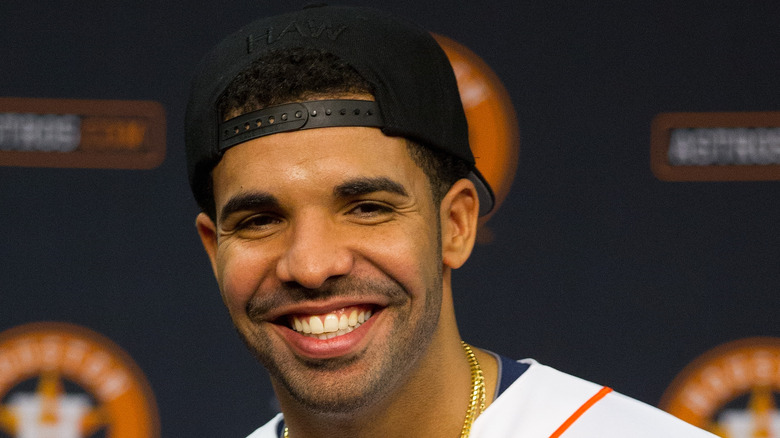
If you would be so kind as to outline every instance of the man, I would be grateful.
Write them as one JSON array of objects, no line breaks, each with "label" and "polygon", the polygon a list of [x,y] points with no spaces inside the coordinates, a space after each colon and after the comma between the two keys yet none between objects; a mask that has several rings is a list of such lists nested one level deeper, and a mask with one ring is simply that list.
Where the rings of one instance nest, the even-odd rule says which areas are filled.
[{"label": "man", "polygon": [[531,361],[514,362],[462,343],[455,321],[450,272],[465,263],[473,247],[478,217],[491,209],[493,193],[476,168],[468,144],[466,123],[452,70],[442,50],[427,32],[398,18],[370,9],[319,6],[254,22],[221,43],[204,59],[193,85],[186,121],[190,183],[203,211],[195,222],[233,321],[245,343],[267,369],[283,412],[249,437],[410,436],[441,437],[469,436],[580,437],[711,436],[659,411],[601,387],[558,372]]}]

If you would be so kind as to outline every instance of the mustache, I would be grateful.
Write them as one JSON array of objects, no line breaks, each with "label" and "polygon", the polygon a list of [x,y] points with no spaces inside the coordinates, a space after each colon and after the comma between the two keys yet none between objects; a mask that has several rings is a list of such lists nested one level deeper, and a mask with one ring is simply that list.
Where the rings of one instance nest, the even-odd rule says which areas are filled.
[{"label": "mustache", "polygon": [[271,293],[263,292],[257,293],[248,302],[246,306],[247,315],[254,321],[264,320],[264,316],[274,309],[284,306],[292,305],[302,302],[313,302],[322,301],[336,297],[343,298],[353,298],[357,300],[368,295],[385,297],[389,301],[389,305],[402,303],[408,295],[405,289],[398,283],[390,279],[369,279],[344,276],[327,279],[320,288],[312,289],[304,287],[297,283],[284,283]]}]

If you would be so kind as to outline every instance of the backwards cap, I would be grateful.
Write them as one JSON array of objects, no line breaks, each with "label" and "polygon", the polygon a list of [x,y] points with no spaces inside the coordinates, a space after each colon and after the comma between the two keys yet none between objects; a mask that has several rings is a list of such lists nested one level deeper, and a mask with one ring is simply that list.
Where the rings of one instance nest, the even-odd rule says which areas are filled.
[{"label": "backwards cap", "polygon": [[[203,207],[210,185],[210,172],[220,160],[224,150],[243,141],[277,132],[327,126],[378,126],[385,135],[405,137],[424,146],[434,148],[457,157],[468,163],[471,170],[469,177],[477,188],[480,204],[480,216],[488,213],[494,205],[493,192],[475,166],[475,160],[469,147],[467,124],[456,81],[451,65],[444,52],[429,32],[401,18],[370,8],[318,6],[291,13],[259,19],[223,40],[202,60],[192,86],[185,119],[185,138],[190,184],[198,202]],[[326,101],[270,107],[223,123],[217,103],[230,82],[257,59],[274,50],[309,48],[331,53],[353,68],[374,87],[375,103],[358,102],[354,109],[348,101]]]}]

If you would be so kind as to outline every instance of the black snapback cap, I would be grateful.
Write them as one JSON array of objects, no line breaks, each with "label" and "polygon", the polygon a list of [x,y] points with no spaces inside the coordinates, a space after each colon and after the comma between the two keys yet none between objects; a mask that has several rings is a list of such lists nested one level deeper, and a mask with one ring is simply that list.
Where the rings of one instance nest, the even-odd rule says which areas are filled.
[{"label": "black snapback cap", "polygon": [[[185,120],[185,138],[190,186],[202,209],[211,193],[211,171],[227,148],[256,137],[292,130],[331,126],[371,126],[380,128],[385,135],[402,137],[453,155],[467,162],[471,168],[469,176],[477,188],[480,204],[480,215],[488,214],[494,204],[494,195],[488,183],[475,167],[475,161],[469,146],[467,123],[451,64],[443,50],[429,32],[406,20],[378,10],[360,7],[317,6],[286,14],[259,19],[226,38],[207,54],[200,63],[192,84]],[[375,102],[334,100],[297,103],[266,108],[223,122],[217,103],[231,81],[258,58],[276,50],[310,47],[334,55],[353,68],[374,87]]]}]

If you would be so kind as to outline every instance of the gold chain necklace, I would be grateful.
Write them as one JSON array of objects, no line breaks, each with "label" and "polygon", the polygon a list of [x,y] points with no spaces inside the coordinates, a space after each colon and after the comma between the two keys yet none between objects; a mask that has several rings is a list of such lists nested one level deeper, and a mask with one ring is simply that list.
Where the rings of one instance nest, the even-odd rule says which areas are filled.
[{"label": "gold chain necklace", "polygon": [[[471,383],[472,389],[466,415],[461,433],[460,438],[465,438],[469,437],[472,425],[477,416],[485,410],[486,391],[484,375],[477,359],[470,346],[463,341],[461,341],[462,346],[469,362],[471,374]],[[283,438],[289,438],[289,431],[287,426],[284,427]]]}]

